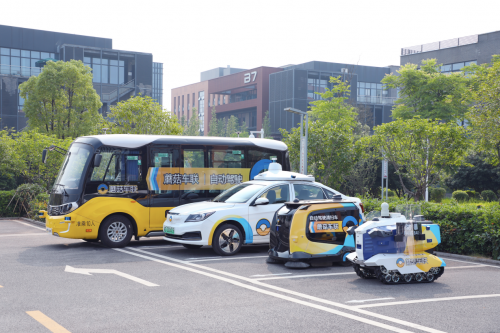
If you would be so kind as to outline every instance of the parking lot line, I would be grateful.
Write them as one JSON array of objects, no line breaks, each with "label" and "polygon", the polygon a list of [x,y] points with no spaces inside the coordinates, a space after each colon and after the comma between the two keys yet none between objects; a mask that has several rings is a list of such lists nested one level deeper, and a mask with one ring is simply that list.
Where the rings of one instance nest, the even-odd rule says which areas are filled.
[{"label": "parking lot line", "polygon": [[461,296],[455,297],[437,298],[423,299],[407,301],[392,302],[380,303],[370,304],[355,306],[353,307],[360,308],[364,308],[375,307],[386,306],[397,305],[410,304],[430,302],[447,301],[452,301],[464,299],[490,298],[493,297],[500,297],[500,294],[493,294],[489,295],[483,295]]},{"label": "parking lot line", "polygon": [[267,255],[265,256],[260,256],[242,257],[228,257],[212,258],[208,259],[200,258],[188,258],[194,260],[187,260],[187,262],[191,262],[210,261],[231,260],[246,259],[261,258],[268,257]]},{"label": "parking lot line", "polygon": [[448,262],[449,260],[454,261],[466,263],[477,266],[485,266],[497,268],[500,268],[500,266],[489,265],[485,264],[481,264],[473,262],[460,260],[445,258]]},{"label": "parking lot line", "polygon": [[375,301],[385,300],[396,299],[392,297],[388,297],[388,298],[369,299],[365,300],[353,300],[345,302],[347,303],[362,303],[366,302]]},{"label": "parking lot line", "polygon": [[41,230],[45,231],[47,229],[39,227],[32,225],[31,224],[19,221],[14,221],[12,222],[16,222],[24,225],[27,226]]},{"label": "parking lot line", "polygon": [[[355,312],[374,317],[394,323],[431,333],[443,333],[442,331],[406,321],[361,309],[351,306],[323,299],[313,296],[290,290],[276,286],[267,284],[258,280],[245,277],[215,269],[214,268],[196,264],[154,253],[140,250],[135,250],[135,251],[161,258],[189,266],[198,268],[239,279],[271,289],[310,300],[330,305]],[[145,258],[154,261],[160,262],[168,265],[169,263],[158,259],[121,249],[114,249],[114,250]],[[178,265],[171,264],[175,266],[186,267]],[[182,269],[190,270],[188,267]]]},{"label": "parking lot line", "polygon": [[0,235],[0,237],[7,237],[24,236],[45,236],[49,234],[43,233],[26,233],[24,234],[10,234]]},{"label": "parking lot line", "polygon": [[465,266],[451,267],[446,267],[446,270],[453,269],[458,269],[471,268],[475,268],[485,266],[486,268],[486,265],[473,265],[469,266]]},{"label": "parking lot line", "polygon": [[258,281],[267,280],[283,279],[298,278],[319,277],[326,276],[345,275],[349,275],[356,274],[355,272],[345,272],[341,273],[334,273],[316,274],[300,275],[284,276],[274,277],[258,278],[253,280],[260,280]]},{"label": "parking lot line", "polygon": [[173,248],[184,247],[182,246],[137,246],[139,247],[135,247],[133,248],[142,249],[154,249],[169,248]]},{"label": "parking lot line", "polygon": [[274,274],[269,274],[261,275],[261,274],[249,276],[252,277],[266,277],[271,276],[286,275],[290,275],[293,273],[278,273]]},{"label": "parking lot line", "polygon": [[53,320],[41,312],[39,311],[27,311],[26,313],[48,329],[49,330],[54,333],[70,333],[70,332]]}]

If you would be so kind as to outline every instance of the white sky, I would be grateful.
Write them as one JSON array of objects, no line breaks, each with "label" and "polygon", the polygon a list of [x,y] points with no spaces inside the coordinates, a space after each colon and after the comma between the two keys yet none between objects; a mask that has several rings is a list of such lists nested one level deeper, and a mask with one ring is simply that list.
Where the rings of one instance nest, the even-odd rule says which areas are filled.
[{"label": "white sky", "polygon": [[278,66],[301,63],[314,60],[376,66],[399,65],[401,48],[431,42],[500,30],[498,17],[500,2],[483,0],[469,1],[454,0],[382,1],[329,0],[325,1],[267,0],[237,1],[233,0],[161,1],[105,1],[87,0],[82,2],[64,1],[25,1],[3,1],[0,10],[0,24],[21,27],[101,37],[112,38],[115,49],[153,53],[153,60],[164,64],[164,108],[170,109],[170,92],[172,88],[198,82],[201,71],[219,67],[252,68],[262,66]]}]

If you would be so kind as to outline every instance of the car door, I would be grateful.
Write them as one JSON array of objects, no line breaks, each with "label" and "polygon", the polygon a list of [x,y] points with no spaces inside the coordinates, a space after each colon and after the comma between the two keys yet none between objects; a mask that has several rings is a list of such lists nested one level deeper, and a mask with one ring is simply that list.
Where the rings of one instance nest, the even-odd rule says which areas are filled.
[{"label": "car door", "polygon": [[166,215],[168,211],[179,205],[179,196],[181,180],[180,169],[180,151],[179,147],[173,146],[169,146],[153,145],[150,150],[150,167],[148,172],[150,192],[150,228],[153,230],[162,230]]},{"label": "car door", "polygon": [[[283,203],[290,201],[290,184],[276,184],[269,187],[251,203],[248,209],[249,223],[253,230],[254,239],[254,243],[268,243],[271,224],[275,213],[285,204]],[[253,202],[259,198],[266,198],[269,200],[269,204],[265,205],[253,205]]]}]

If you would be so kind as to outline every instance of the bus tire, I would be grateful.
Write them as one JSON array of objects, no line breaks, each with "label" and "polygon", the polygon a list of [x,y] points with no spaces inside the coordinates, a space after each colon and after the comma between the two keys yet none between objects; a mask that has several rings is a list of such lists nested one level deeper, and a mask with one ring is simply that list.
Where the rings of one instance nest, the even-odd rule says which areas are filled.
[{"label": "bus tire", "polygon": [[123,247],[127,245],[130,241],[133,234],[133,228],[132,224],[128,218],[122,215],[114,215],[106,218],[103,222],[99,232],[99,238],[101,241],[101,243],[107,247],[114,248]]},{"label": "bus tire", "polygon": [[238,226],[231,224],[223,224],[218,227],[215,232],[213,237],[212,246],[213,250],[218,254],[222,256],[229,256],[237,254],[241,249],[244,241],[244,237],[242,231]]}]

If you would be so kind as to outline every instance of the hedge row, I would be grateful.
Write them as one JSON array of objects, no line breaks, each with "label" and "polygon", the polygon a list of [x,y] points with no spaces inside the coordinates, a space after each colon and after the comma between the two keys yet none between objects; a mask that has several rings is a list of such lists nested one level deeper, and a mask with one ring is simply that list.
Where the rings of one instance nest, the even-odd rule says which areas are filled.
[{"label": "hedge row", "polygon": [[[440,225],[442,242],[436,249],[440,251],[466,255],[477,254],[500,260],[500,206],[497,202],[489,203],[483,205],[471,204],[448,204],[426,203],[421,203],[423,215],[429,220]],[[381,201],[376,199],[364,199],[363,202],[367,212],[374,210],[380,210]],[[389,200],[390,207],[390,211],[395,211],[397,204],[406,204],[401,200]]]}]

